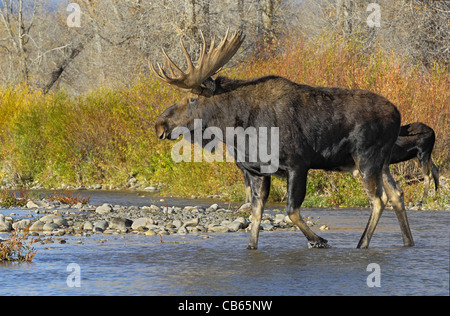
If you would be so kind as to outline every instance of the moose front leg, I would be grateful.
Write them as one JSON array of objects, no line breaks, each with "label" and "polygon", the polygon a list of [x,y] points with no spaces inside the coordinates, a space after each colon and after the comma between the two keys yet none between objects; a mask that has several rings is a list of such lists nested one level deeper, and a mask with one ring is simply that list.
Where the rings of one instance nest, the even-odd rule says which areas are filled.
[{"label": "moose front leg", "polygon": [[298,226],[308,240],[308,244],[309,248],[327,248],[332,247],[327,244],[327,240],[320,237],[313,232],[304,221],[300,213],[300,207],[305,197],[306,191],[307,169],[300,169],[295,171],[290,171],[288,177],[288,190],[287,213],[290,219],[294,224]]},{"label": "moose front leg", "polygon": [[270,176],[261,177],[250,175],[247,171],[247,175],[250,183],[252,194],[251,202],[252,210],[252,225],[250,233],[250,238],[249,243],[247,248],[251,250],[257,249],[259,233],[259,229],[265,204],[267,200],[270,190]]}]

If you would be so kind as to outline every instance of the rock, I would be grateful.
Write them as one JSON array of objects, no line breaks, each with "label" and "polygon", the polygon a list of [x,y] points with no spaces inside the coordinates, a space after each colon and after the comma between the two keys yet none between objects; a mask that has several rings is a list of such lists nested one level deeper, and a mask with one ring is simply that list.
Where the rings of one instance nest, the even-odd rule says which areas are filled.
[{"label": "rock", "polygon": [[188,233],[187,229],[183,226],[181,227],[177,230],[178,235],[179,234],[186,234]]},{"label": "rock", "polygon": [[274,223],[277,224],[278,224],[285,221],[285,217],[287,217],[283,214],[276,214],[275,216]]},{"label": "rock", "polygon": [[53,219],[53,223],[57,224],[59,226],[68,226],[68,224],[67,220],[62,217],[63,216],[55,215]]},{"label": "rock", "polygon": [[147,186],[149,187],[145,187],[144,190],[145,191],[156,192],[157,190],[157,188],[153,186]]},{"label": "rock", "polygon": [[214,211],[216,211],[219,207],[219,205],[217,204],[212,204],[209,208]]},{"label": "rock", "polygon": [[229,232],[229,228],[224,226],[218,225],[208,226],[208,231],[213,232],[220,232],[222,233]]},{"label": "rock", "polygon": [[132,223],[131,227],[133,230],[137,230],[140,228],[146,227],[152,225],[154,225],[154,220],[148,217],[141,217],[143,218],[139,218]]},{"label": "rock", "polygon": [[178,229],[183,226],[183,225],[182,221],[181,221],[177,219],[172,222],[172,223],[175,227],[176,228]]},{"label": "rock", "polygon": [[197,218],[195,218],[191,220],[184,223],[183,227],[194,227],[198,225],[199,223],[199,219]]},{"label": "rock", "polygon": [[105,220],[101,220],[94,223],[94,232],[98,232],[98,231],[102,232],[108,228],[109,223]]},{"label": "rock", "polygon": [[244,212],[251,211],[251,203],[246,203],[242,205],[237,211],[238,212]]},{"label": "rock", "polygon": [[91,186],[91,189],[95,190],[99,190],[102,189],[102,185],[98,184],[95,184]]},{"label": "rock", "polygon": [[12,226],[11,222],[5,220],[5,216],[2,214],[0,214],[0,232],[10,232],[12,230]]},{"label": "rock", "polygon": [[325,225],[322,225],[319,229],[319,230],[324,231],[329,230],[329,227]]},{"label": "rock", "polygon": [[55,223],[45,223],[42,229],[44,231],[50,232],[51,231],[57,230],[60,227]]},{"label": "rock", "polygon": [[287,214],[284,219],[285,222],[289,224],[293,225],[293,223]]},{"label": "rock", "polygon": [[22,219],[24,220],[20,220],[12,224],[12,228],[16,231],[20,231],[24,230],[31,225],[31,221],[27,219]]},{"label": "rock", "polygon": [[31,225],[30,229],[28,230],[31,231],[43,231],[43,228],[46,223],[38,220],[39,221],[37,221]]},{"label": "rock", "polygon": [[192,206],[186,206],[182,211],[183,213],[186,212],[198,213],[198,209],[196,207]]},{"label": "rock", "polygon": [[220,226],[227,226],[232,223],[230,220],[223,220],[220,224]]},{"label": "rock", "polygon": [[44,223],[52,223],[55,216],[56,215],[48,215],[44,216],[40,218],[39,217],[39,221],[40,221]]},{"label": "rock", "polygon": [[249,221],[243,217],[239,217],[235,219],[234,222],[238,222],[242,224],[242,229],[243,229],[247,228],[250,223],[250,221]]},{"label": "rock", "polygon": [[156,234],[157,233],[152,230],[147,230],[149,231],[145,232],[145,235],[150,236],[155,236]]},{"label": "rock", "polygon": [[242,227],[243,229],[243,224],[239,222],[235,221],[232,222],[228,225],[227,226],[229,230],[229,231],[234,232],[235,232],[241,229]]},{"label": "rock", "polygon": [[48,208],[50,205],[47,203],[43,201],[35,200],[37,201],[28,201],[26,207],[30,209],[33,208]]},{"label": "rock", "polygon": [[260,225],[260,229],[265,230],[263,231],[268,231],[273,230],[274,226],[272,224],[268,223],[264,223]]},{"label": "rock", "polygon": [[83,225],[82,229],[85,230],[93,231],[92,230],[94,229],[94,225],[89,221],[86,221]]},{"label": "rock", "polygon": [[109,228],[122,231],[125,230],[125,231],[132,226],[133,222],[130,220],[129,219],[116,217],[117,218],[112,218],[109,223]]},{"label": "rock", "polygon": [[112,212],[113,210],[112,206],[109,204],[105,203],[101,206],[97,207],[95,211],[96,211],[97,214],[107,214]]}]

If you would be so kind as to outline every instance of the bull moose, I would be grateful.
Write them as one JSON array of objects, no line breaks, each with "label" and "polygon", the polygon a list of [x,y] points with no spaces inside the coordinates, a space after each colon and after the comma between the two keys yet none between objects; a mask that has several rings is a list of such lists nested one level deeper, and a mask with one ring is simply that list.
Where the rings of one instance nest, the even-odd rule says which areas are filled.
[{"label": "bull moose", "polygon": [[[188,93],[183,99],[166,109],[157,119],[155,125],[156,134],[161,139],[173,139],[171,133],[178,127],[183,127],[194,133],[194,127],[204,130],[213,126],[224,130],[229,127],[279,128],[278,165],[277,170],[267,171],[261,160],[253,161],[236,161],[237,166],[248,173],[252,195],[251,204],[253,217],[248,249],[257,249],[260,224],[265,204],[269,195],[271,175],[287,179],[287,214],[294,224],[304,233],[310,248],[329,248],[328,241],[315,234],[306,224],[300,214],[300,208],[305,196],[308,169],[318,169],[343,171],[358,170],[371,204],[371,215],[357,247],[367,248],[387,201],[391,201],[400,225],[404,246],[414,245],[405,209],[402,190],[390,174],[389,165],[391,152],[400,130],[400,114],[396,107],[385,98],[369,91],[354,89],[315,87],[295,83],[282,77],[270,76],[247,80],[237,80],[214,75],[235,55],[245,38],[241,31],[234,32],[230,39],[228,31],[216,48],[214,37],[208,50],[203,34],[198,63],[194,65],[182,42],[181,47],[187,63],[187,71],[183,72],[164,51],[166,66],[158,65],[157,71],[149,58],[149,66],[156,79]],[[232,141],[227,139],[224,143],[234,149]],[[245,153],[247,157],[253,149],[248,146]],[[202,124],[193,124],[200,119]]]}]

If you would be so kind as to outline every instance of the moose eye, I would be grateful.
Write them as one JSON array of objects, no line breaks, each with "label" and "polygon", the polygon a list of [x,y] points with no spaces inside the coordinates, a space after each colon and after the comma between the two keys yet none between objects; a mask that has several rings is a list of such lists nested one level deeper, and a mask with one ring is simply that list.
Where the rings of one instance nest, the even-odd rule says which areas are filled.
[{"label": "moose eye", "polygon": [[195,104],[197,100],[197,98],[189,98],[189,102],[191,105],[195,105]]}]

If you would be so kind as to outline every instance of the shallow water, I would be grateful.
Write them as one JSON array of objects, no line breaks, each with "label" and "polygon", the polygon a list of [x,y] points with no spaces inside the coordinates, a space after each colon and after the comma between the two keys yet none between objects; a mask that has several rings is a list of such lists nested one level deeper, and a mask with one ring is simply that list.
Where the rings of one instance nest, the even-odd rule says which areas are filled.
[{"label": "shallow water", "polygon": [[[369,210],[331,209],[304,209],[302,215],[320,217],[319,222],[330,227],[330,231],[318,232],[334,247],[330,249],[308,249],[306,241],[300,231],[260,232],[259,250],[251,251],[246,249],[249,235],[245,232],[177,235],[162,236],[163,244],[159,236],[121,235],[108,235],[100,234],[89,237],[65,237],[67,244],[55,243],[35,246],[38,250],[32,264],[0,264],[0,295],[449,295],[449,233],[450,213],[442,211],[409,211],[408,215],[416,247],[403,247],[401,235],[394,212],[389,210],[385,211],[370,244],[371,248],[365,250],[355,249],[369,216]],[[380,266],[380,287],[369,287],[366,283],[372,272],[366,269],[371,262]],[[73,270],[66,271],[70,263],[76,263],[80,269],[80,287],[69,287],[67,281],[73,280]],[[84,243],[77,244],[78,239]]]}]

